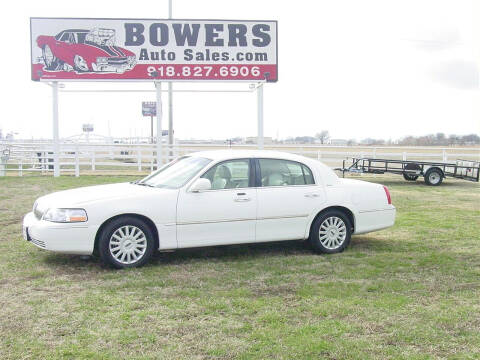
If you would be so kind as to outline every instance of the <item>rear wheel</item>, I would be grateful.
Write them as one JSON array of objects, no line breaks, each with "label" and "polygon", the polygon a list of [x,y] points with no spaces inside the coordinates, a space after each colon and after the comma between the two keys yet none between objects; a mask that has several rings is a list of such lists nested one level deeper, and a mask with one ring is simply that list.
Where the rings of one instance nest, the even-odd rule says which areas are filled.
[{"label": "rear wheel", "polygon": [[424,180],[427,185],[434,186],[438,186],[442,183],[443,179],[443,174],[441,170],[437,168],[430,168],[426,173],[424,177]]},{"label": "rear wheel", "polygon": [[351,238],[351,232],[352,230],[350,222],[347,216],[342,212],[336,210],[332,210],[324,213],[315,220],[312,226],[309,241],[314,250],[319,253],[336,253],[341,252],[349,245]]},{"label": "rear wheel", "polygon": [[129,216],[122,216],[108,223],[103,230],[99,242],[99,251],[102,262],[117,268],[138,267],[144,265],[152,256],[155,242],[153,233],[147,224],[143,221],[137,218]]}]

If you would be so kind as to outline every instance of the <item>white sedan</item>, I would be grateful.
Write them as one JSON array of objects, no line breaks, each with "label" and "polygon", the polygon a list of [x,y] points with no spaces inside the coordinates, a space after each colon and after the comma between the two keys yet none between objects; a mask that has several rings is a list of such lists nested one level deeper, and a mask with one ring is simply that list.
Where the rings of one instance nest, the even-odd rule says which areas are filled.
[{"label": "white sedan", "polygon": [[23,220],[23,234],[25,239],[41,248],[62,253],[87,255],[98,253],[102,261],[117,268],[133,267],[145,264],[156,250],[300,239],[307,239],[317,253],[339,253],[348,246],[352,234],[361,234],[386,228],[394,225],[396,209],[392,204],[388,189],[384,186],[357,180],[341,179],[328,167],[316,160],[285,153],[265,151],[207,151],[181,157],[159,169],[140,181],[125,183],[87,187],[53,193],[39,198]]}]

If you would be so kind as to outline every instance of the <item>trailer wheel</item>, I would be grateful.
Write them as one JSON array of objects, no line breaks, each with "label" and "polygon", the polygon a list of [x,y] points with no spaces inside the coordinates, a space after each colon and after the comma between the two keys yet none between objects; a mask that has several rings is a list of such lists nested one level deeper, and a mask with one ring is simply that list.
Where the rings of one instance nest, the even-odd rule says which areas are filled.
[{"label": "trailer wheel", "polygon": [[403,173],[403,176],[405,180],[410,181],[415,181],[417,180],[419,176],[418,175],[414,175],[406,173]]},{"label": "trailer wheel", "polygon": [[442,171],[438,168],[430,168],[426,173],[424,177],[425,182],[427,185],[434,186],[438,186],[442,183],[444,175]]}]

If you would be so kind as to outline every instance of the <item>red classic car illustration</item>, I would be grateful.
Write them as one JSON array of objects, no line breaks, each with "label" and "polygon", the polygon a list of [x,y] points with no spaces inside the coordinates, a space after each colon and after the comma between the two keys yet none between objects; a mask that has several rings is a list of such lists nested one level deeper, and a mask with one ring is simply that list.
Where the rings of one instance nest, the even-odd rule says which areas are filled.
[{"label": "red classic car illustration", "polygon": [[122,48],[115,45],[115,30],[111,29],[96,28],[91,30],[73,29],[63,30],[55,36],[46,36],[42,35],[37,38],[37,44],[42,50],[42,57],[45,65],[44,69],[48,71],[76,71],[77,73],[90,72],[109,72],[122,73],[132,69],[136,63],[136,59],[135,54],[128,50]]}]

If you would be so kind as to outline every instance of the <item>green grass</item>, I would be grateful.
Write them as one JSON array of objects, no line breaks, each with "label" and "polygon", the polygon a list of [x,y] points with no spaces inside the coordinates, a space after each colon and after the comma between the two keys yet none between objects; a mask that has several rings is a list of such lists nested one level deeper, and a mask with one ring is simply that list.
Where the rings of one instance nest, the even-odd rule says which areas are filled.
[{"label": "green grass", "polygon": [[396,225],[392,229],[355,237],[346,252],[331,256],[314,255],[299,241],[182,250],[157,255],[150,264],[142,268],[117,271],[102,268],[96,259],[82,260],[78,257],[44,252],[21,239],[21,218],[31,208],[35,198],[53,191],[86,185],[133,180],[129,177],[86,176],[53,178],[49,177],[0,178],[0,355],[2,359],[117,359],[128,358],[151,359],[420,359],[440,358],[463,359],[480,359],[480,189],[477,183],[449,180],[439,187],[427,187],[421,182],[409,183],[398,177],[362,177],[389,185],[398,213]]}]

